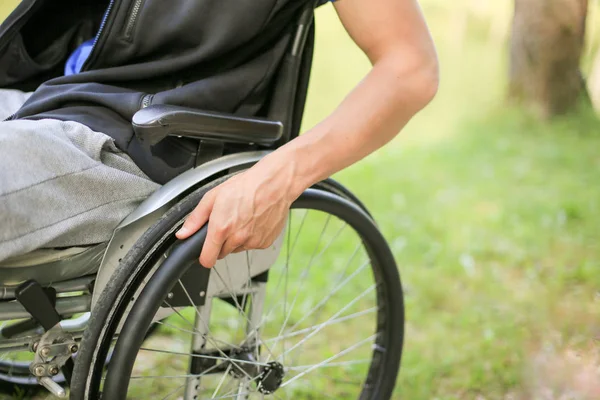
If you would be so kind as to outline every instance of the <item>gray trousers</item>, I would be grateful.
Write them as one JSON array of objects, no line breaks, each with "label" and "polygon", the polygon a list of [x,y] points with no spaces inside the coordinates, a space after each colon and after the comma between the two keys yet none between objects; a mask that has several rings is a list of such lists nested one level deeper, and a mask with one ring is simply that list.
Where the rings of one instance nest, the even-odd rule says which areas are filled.
[{"label": "gray trousers", "polygon": [[[23,120],[0,122],[0,261],[41,248],[67,247],[88,245],[103,242],[109,239],[115,227],[147,197],[159,187],[141,172],[128,156],[116,148],[111,138],[103,133],[95,132],[82,124],[48,119],[37,121]],[[4,120],[23,104],[28,95],[19,91],[0,89],[0,121]]]}]

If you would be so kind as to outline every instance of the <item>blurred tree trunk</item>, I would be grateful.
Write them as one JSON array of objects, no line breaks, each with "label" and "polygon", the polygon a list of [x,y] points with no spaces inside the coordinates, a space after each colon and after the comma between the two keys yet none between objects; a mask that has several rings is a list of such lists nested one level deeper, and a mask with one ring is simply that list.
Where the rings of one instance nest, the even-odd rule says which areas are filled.
[{"label": "blurred tree trunk", "polygon": [[590,74],[588,82],[588,88],[592,102],[596,111],[600,114],[600,48],[596,54],[591,73]]},{"label": "blurred tree trunk", "polygon": [[585,26],[588,4],[588,0],[515,0],[515,9],[511,37],[510,66],[510,94],[511,98],[529,105],[543,117],[549,117],[567,112],[573,108],[582,96],[587,96],[584,80],[579,67],[579,62],[584,46]]}]

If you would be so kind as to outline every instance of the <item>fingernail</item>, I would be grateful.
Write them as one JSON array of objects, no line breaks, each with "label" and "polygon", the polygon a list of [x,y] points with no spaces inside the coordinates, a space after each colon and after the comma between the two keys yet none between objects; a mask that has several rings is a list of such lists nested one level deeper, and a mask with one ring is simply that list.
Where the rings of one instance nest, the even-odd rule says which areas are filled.
[{"label": "fingernail", "polygon": [[176,232],[176,235],[185,235],[188,231],[188,229],[186,228],[181,228],[180,230]]}]

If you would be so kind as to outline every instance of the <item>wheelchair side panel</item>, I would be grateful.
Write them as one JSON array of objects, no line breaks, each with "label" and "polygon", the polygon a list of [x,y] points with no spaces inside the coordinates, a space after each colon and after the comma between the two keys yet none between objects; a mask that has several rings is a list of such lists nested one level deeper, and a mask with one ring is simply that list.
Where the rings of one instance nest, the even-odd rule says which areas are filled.
[{"label": "wheelchair side panel", "polygon": [[248,167],[254,164],[270,152],[268,151],[255,151],[232,154],[206,163],[180,175],[163,186],[148,198],[122,222],[115,230],[105,252],[96,280],[95,287],[93,292],[92,307],[93,308],[103,290],[110,281],[111,276],[118,267],[121,260],[144,232],[152,226],[183,194],[188,192],[200,183],[209,180],[223,172]]}]

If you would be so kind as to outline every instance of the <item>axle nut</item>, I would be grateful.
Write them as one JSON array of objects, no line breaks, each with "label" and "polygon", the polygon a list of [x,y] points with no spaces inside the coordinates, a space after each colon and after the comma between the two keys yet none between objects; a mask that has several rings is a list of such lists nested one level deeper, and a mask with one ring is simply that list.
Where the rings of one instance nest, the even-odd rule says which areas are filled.
[{"label": "axle nut", "polygon": [[49,369],[49,371],[50,375],[54,376],[58,374],[59,372],[59,368],[55,365],[51,365]]},{"label": "axle nut", "polygon": [[45,358],[49,356],[51,351],[50,347],[46,346],[40,350],[40,352],[41,356]]},{"label": "axle nut", "polygon": [[39,377],[40,376],[44,376],[45,374],[45,370],[44,366],[40,365],[39,365],[34,368],[34,374]]}]

